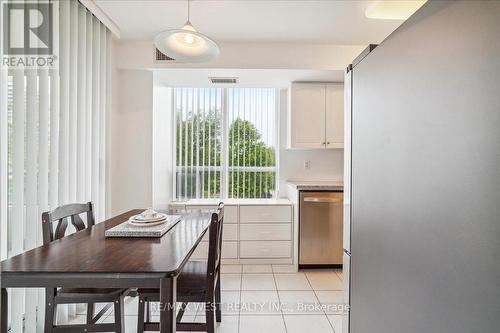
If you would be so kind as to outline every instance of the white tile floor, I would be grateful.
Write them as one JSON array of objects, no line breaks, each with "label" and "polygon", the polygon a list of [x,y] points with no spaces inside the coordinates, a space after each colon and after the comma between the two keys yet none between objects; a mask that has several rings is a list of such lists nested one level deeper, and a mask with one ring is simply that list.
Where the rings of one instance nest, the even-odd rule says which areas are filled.
[{"label": "white tile floor", "polygon": [[[343,302],[342,295],[342,270],[333,270],[309,271],[293,273],[289,266],[253,265],[223,265],[222,270],[222,322],[217,324],[216,332],[225,333],[342,333],[342,314],[340,306]],[[127,297],[125,307],[125,333],[136,333],[137,317],[137,299]],[[186,312],[183,321],[205,321],[203,306],[199,304],[193,304]],[[79,323],[85,320],[85,308],[70,322]],[[113,314],[111,309],[100,322],[114,322]],[[152,310],[153,320],[157,320],[158,313]]]}]

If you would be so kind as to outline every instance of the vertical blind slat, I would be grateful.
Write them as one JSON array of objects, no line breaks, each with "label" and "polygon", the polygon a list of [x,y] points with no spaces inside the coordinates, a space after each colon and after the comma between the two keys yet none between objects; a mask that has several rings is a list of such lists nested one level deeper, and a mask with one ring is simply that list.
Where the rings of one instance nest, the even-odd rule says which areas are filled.
[{"label": "vertical blind slat", "polygon": [[[41,212],[48,210],[49,186],[49,128],[50,124],[49,119],[50,101],[49,73],[48,69],[41,69],[39,72],[39,136],[38,177],[38,214],[36,220],[36,246],[42,245],[42,227],[40,222]],[[37,301],[34,316],[36,316],[36,320],[34,324],[34,331],[39,332],[43,332],[43,318],[45,298],[43,289],[38,289],[36,296]]]},{"label": "vertical blind slat", "polygon": [[[26,231],[32,231],[26,233],[25,240],[25,250],[29,250],[35,248],[37,244],[37,234],[33,231],[37,230],[37,221],[39,209],[38,207],[37,188],[38,154],[39,149],[38,144],[38,129],[39,113],[37,99],[38,101],[38,82],[37,71],[29,68],[26,72],[26,153],[25,178],[26,182],[25,189],[25,198],[26,220],[25,218]],[[36,317],[37,291],[34,289],[27,289],[25,295],[25,328],[26,332],[31,333],[36,331]]]},{"label": "vertical blind slat", "polygon": [[103,178],[102,201],[101,203],[103,211],[103,218],[108,218],[111,207],[111,194],[108,195],[108,189],[110,189],[110,170],[107,162],[109,159],[111,153],[110,146],[111,144],[110,117],[112,106],[112,100],[111,96],[112,88],[112,72],[111,70],[113,66],[112,59],[112,34],[110,30],[104,29],[106,32],[106,71],[104,71],[106,85],[105,92],[106,100],[104,116],[105,132],[104,141],[106,149],[105,150],[105,155],[103,161]]},{"label": "vertical blind slat", "polygon": [[[208,177],[207,181],[208,185],[208,197],[212,197],[211,186],[211,177],[212,179],[211,169],[212,159],[211,161],[212,145],[212,124],[210,123],[209,122],[208,131]],[[213,119],[212,118],[213,107],[212,106],[212,99],[213,89],[210,89],[209,93],[208,110],[209,116],[209,120]]]},{"label": "vertical blind slat", "polygon": [[86,12],[79,3],[77,25],[78,29],[77,34],[77,74],[76,78],[77,86],[77,129],[77,145],[75,149],[77,153],[77,166],[76,199],[79,202],[83,202],[87,200],[86,193],[85,176],[86,168],[85,152],[87,119],[86,114],[86,52]]},{"label": "vertical blind slat", "polygon": [[[104,207],[105,203],[105,183],[104,179],[105,175],[106,143],[106,125],[105,121],[106,117],[106,79],[105,75],[100,75],[100,97],[99,114],[100,119],[99,126],[100,135],[99,148],[99,200],[97,205],[98,209],[98,221],[102,221],[105,215],[105,211]],[[106,29],[100,28],[100,73],[106,73],[106,65],[107,59],[106,50],[107,42]]]},{"label": "vertical blind slat", "polygon": [[[60,49],[60,121],[59,125],[60,133],[59,138],[60,142],[59,149],[59,193],[57,205],[66,204],[72,200],[70,196],[70,187],[71,185],[70,170],[72,154],[69,152],[74,150],[70,140],[72,137],[72,107],[71,98],[72,94],[71,83],[71,70],[75,55],[71,51],[71,42],[72,38],[71,27],[71,21],[74,21],[72,14],[71,1],[60,1],[60,29],[59,33],[60,37],[59,45]],[[61,321],[68,321],[68,311],[67,306],[62,306],[58,308],[58,315]]]},{"label": "vertical blind slat", "polygon": [[[184,166],[188,166],[188,125],[186,121],[186,125],[184,127],[184,148]],[[188,90],[186,89],[185,88],[183,97],[184,111],[183,120],[188,118],[187,117],[187,110],[188,94]],[[187,186],[188,178],[186,174],[184,176],[184,193],[186,199],[187,197]],[[185,168],[184,173],[187,173],[187,170]]]},{"label": "vertical blind slat", "polygon": [[92,184],[91,189],[93,202],[99,202],[100,191],[99,184],[99,161],[100,155],[99,151],[100,133],[100,81],[99,77],[100,67],[100,54],[101,50],[100,43],[100,26],[98,20],[94,17],[92,18],[93,24],[93,34],[92,57],[92,171],[91,175],[92,179]]},{"label": "vertical blind slat", "polygon": [[78,103],[77,99],[78,93],[78,7],[79,5],[77,1],[70,1],[70,38],[69,42],[70,48],[70,61],[69,84],[69,142],[69,175],[68,184],[69,202],[77,202],[77,180],[78,132]]},{"label": "vertical blind slat", "polygon": [[63,1],[58,3],[60,4],[60,61],[59,65],[60,71],[60,118],[59,127],[60,131],[59,140],[59,189],[58,204],[63,204],[68,203],[69,197],[68,187],[69,185],[69,116],[70,102],[69,98],[70,90],[70,41],[70,1]]},{"label": "vertical blind slat", "polygon": [[196,121],[197,125],[196,130],[196,180],[195,178],[196,184],[196,190],[195,192],[196,196],[194,197],[199,198],[200,196],[200,185],[199,187],[200,179],[200,112],[201,94],[203,90],[201,89],[197,89],[196,112]]},{"label": "vertical blind slat", "polygon": [[[10,254],[15,255],[22,253],[24,249],[24,196],[25,144],[25,79],[23,70],[15,69],[13,75],[13,105],[12,146],[13,150],[12,155],[12,194],[11,233],[12,250]],[[22,320],[24,305],[24,290],[20,289],[13,289],[11,303],[11,329],[15,332],[22,332]]]},{"label": "vertical blind slat", "polygon": [[93,34],[92,15],[89,13],[86,17],[86,62],[85,66],[86,68],[85,72],[86,78],[86,112],[86,134],[85,145],[86,149],[85,154],[85,193],[87,200],[91,200],[92,194],[91,187],[92,189],[92,115],[92,88],[93,81],[92,72],[93,68],[92,65],[93,55],[92,46]]},{"label": "vertical blind slat", "polygon": [[[8,76],[7,69],[2,66],[0,69],[0,260],[4,260],[8,254],[8,223],[7,225],[8,217],[8,201],[7,197],[8,193]],[[4,39],[0,38],[0,54],[3,54],[4,44]],[[3,5],[0,9],[0,14],[3,18]]]},{"label": "vertical blind slat", "polygon": [[[190,100],[191,104],[190,113],[191,123],[190,144],[190,180],[192,183],[194,176],[194,143],[194,117],[195,93],[196,89],[192,89],[191,92],[191,98]],[[193,197],[193,187],[190,183],[190,197]]]},{"label": "vertical blind slat", "polygon": [[59,151],[60,143],[59,145],[60,127],[60,112],[59,108],[60,102],[60,88],[59,84],[60,80],[58,69],[51,69],[50,72],[50,153],[49,160],[50,158],[49,167],[49,207],[56,207],[59,201],[59,180],[60,176],[59,171]]},{"label": "vertical blind slat", "polygon": [[[38,195],[39,213],[48,209],[49,175],[49,124],[50,90],[48,69],[41,69],[39,75],[39,132],[38,179]],[[41,224],[37,222],[37,245],[41,244],[42,237],[41,232]]]}]

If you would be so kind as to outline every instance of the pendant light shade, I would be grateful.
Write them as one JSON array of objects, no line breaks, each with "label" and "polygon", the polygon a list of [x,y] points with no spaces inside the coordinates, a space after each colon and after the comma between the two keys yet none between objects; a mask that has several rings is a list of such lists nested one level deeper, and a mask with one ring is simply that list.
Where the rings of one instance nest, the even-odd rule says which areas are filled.
[{"label": "pendant light shade", "polygon": [[181,29],[177,29],[167,30],[160,33],[154,38],[154,43],[157,49],[164,54],[176,60],[184,62],[206,62],[215,59],[219,54],[219,47],[214,41],[207,36],[196,31],[189,20],[189,0],[188,3],[188,20]]}]

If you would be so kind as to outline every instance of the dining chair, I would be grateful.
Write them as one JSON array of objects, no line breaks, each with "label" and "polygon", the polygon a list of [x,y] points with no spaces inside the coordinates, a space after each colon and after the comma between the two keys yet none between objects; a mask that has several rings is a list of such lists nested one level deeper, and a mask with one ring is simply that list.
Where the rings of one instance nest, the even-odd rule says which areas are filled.
[{"label": "dining chair", "polygon": [[[75,286],[75,288],[46,288],[46,295],[45,324],[45,333],[74,331],[72,329],[82,329],[82,331],[103,332],[108,332],[110,329],[110,324],[98,324],[97,322],[107,311],[114,304],[114,313],[115,321],[113,327],[115,332],[124,332],[124,297],[128,294],[128,290],[115,288],[102,288],[98,289],[88,288],[80,288],[80,286]],[[95,223],[93,207],[92,202],[82,204],[70,204],[58,207],[52,211],[42,213],[42,220],[43,242],[45,245],[62,238],[66,235],[69,220],[77,231],[92,227]],[[77,304],[80,303],[87,303],[87,313],[86,324],[72,325],[56,325],[56,315],[57,305],[64,304]],[[95,315],[95,303],[109,303],[97,313]],[[86,225],[79,215],[86,214]],[[53,225],[56,220],[57,223],[55,231]]]},{"label": "dining chair", "polygon": [[[221,298],[220,273],[224,211],[224,204],[220,202],[216,212],[211,215],[211,220],[209,228],[209,241],[208,262],[196,261],[189,261],[185,266],[177,279],[177,301],[181,303],[176,319],[176,327],[177,331],[200,331],[210,333],[215,333],[214,313],[216,322],[221,322],[221,310],[220,306]],[[138,291],[139,302],[138,311],[138,322],[137,333],[143,333],[145,330],[150,331],[158,328],[157,323],[151,323],[150,302],[160,302],[160,296],[159,289],[139,289]],[[181,322],[183,315],[188,303],[205,303],[205,313],[206,323]],[[146,311],[146,323],[145,320],[145,309]]]}]

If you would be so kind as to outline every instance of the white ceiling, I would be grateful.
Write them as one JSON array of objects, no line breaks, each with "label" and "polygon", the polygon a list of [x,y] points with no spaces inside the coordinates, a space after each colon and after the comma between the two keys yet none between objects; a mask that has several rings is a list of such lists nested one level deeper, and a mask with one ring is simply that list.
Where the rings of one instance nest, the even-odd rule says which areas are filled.
[{"label": "white ceiling", "polygon": [[[402,20],[380,20],[365,18],[365,9],[372,1],[342,1],[332,0],[317,1],[311,0],[307,1],[241,0],[191,0],[191,21],[196,29],[218,41],[325,43],[360,45],[380,42],[402,23]],[[163,30],[181,27],[186,20],[187,2],[174,0],[145,0],[141,1],[127,0],[94,0],[97,5],[121,28],[121,39],[152,39],[154,35]]]},{"label": "white ceiling", "polygon": [[[267,87],[286,88],[290,83],[296,81],[319,82],[344,82],[344,72],[340,70],[302,70],[280,69],[160,69],[155,71],[155,84],[163,86],[178,87],[206,87],[217,86],[209,83],[209,77],[238,77],[238,87]],[[234,86],[232,85],[221,85],[224,86]]]}]

